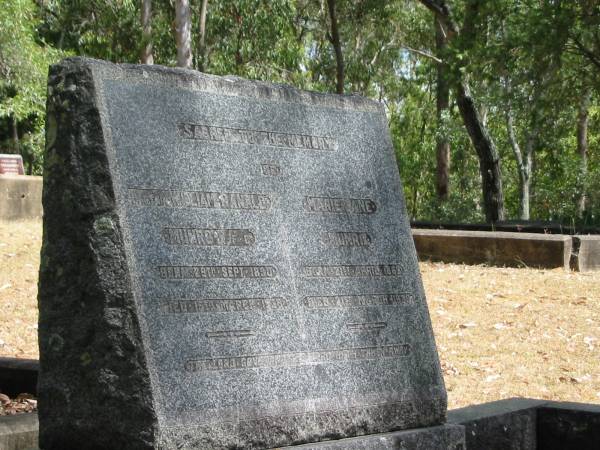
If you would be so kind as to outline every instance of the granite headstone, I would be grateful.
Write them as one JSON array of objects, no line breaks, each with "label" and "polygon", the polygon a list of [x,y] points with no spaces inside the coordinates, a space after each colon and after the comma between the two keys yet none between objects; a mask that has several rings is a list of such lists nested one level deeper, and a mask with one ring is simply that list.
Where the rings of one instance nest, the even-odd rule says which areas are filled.
[{"label": "granite headstone", "polygon": [[445,421],[446,395],[384,110],[380,104],[360,97],[317,94],[277,85],[154,66],[117,65],[73,57],[52,67],[49,74],[44,192],[44,237],[39,289],[41,362],[39,392],[40,442],[42,449],[97,448],[234,449],[270,448],[437,425]]}]

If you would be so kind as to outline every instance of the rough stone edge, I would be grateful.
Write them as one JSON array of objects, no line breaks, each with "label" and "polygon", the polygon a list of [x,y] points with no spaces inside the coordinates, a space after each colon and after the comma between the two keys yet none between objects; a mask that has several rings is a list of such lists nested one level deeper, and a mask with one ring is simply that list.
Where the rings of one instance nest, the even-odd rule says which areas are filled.
[{"label": "rough stone edge", "polygon": [[0,449],[5,450],[20,450],[36,448],[38,443],[38,418],[37,413],[28,413],[11,416],[4,416],[0,417]]},{"label": "rough stone edge", "polygon": [[77,64],[92,65],[97,69],[116,78],[127,79],[135,83],[144,82],[195,91],[213,92],[222,95],[238,96],[271,101],[305,104],[340,109],[351,109],[369,112],[384,112],[384,106],[379,102],[357,95],[344,95],[303,90],[288,85],[254,80],[249,80],[234,76],[220,76],[207,74],[189,69],[167,67],[158,65],[116,64],[105,61],[82,57],[71,57],[63,61]]},{"label": "rough stone edge", "polygon": [[49,68],[43,198],[44,210],[52,213],[45,215],[38,291],[40,366],[38,387],[40,429],[40,447],[46,450],[108,448],[148,449],[155,447],[156,431],[156,417],[135,304],[111,178],[91,67],[85,59],[71,58]]}]

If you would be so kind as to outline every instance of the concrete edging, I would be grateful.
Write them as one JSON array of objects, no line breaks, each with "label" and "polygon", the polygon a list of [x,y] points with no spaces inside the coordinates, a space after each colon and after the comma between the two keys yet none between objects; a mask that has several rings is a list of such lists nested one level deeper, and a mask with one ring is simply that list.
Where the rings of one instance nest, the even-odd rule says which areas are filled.
[{"label": "concrete edging", "polygon": [[562,268],[583,271],[600,270],[600,236],[578,236],[526,233],[479,231],[412,229],[413,238],[419,259],[464,264],[485,264],[499,266],[545,268]]}]

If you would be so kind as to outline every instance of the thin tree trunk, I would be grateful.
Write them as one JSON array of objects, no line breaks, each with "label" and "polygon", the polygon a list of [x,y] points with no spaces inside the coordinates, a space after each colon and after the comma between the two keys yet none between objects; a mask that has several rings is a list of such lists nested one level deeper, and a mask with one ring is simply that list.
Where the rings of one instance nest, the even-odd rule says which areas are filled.
[{"label": "thin tree trunk", "polygon": [[[444,117],[449,108],[449,95],[450,93],[447,75],[447,66],[443,64],[437,64],[436,106],[438,133],[437,131],[436,154],[437,165],[436,170],[436,190],[438,198],[443,201],[448,200],[450,188],[449,183],[450,161],[450,143],[447,135]],[[436,33],[436,44],[437,56],[441,59],[444,50],[446,46],[446,34],[443,26],[435,15],[434,18]]]},{"label": "thin tree trunk", "polygon": [[585,90],[580,101],[579,111],[577,121],[577,152],[580,158],[579,189],[579,196],[577,204],[577,217],[582,218],[586,209],[587,197],[587,185],[586,180],[588,169],[588,152],[589,148],[588,137],[589,115],[589,108],[591,100],[591,91],[588,86]]},{"label": "thin tree trunk", "polygon": [[16,154],[20,154],[20,144],[18,130],[18,122],[16,118],[15,117],[11,117],[11,123],[12,145],[12,153]]},{"label": "thin tree trunk", "polygon": [[151,0],[142,0],[141,5],[141,14],[142,36],[143,44],[141,52],[141,63],[151,65],[154,63],[153,56],[152,31],[151,22],[152,14],[151,9],[152,7]]},{"label": "thin tree trunk", "polygon": [[142,0],[141,5],[141,14],[142,36],[143,44],[141,52],[141,63],[151,65],[154,63],[153,56],[152,31],[151,22],[152,14],[151,9],[152,7],[151,0]]},{"label": "thin tree trunk", "polygon": [[524,161],[522,151],[517,139],[515,131],[512,109],[508,105],[506,116],[508,139],[516,159],[519,178],[520,205],[519,212],[519,218],[522,220],[530,220],[530,187],[531,179],[532,157],[532,145],[528,143],[526,158]]},{"label": "thin tree trunk", "polygon": [[339,95],[344,93],[344,85],[345,71],[342,51],[335,8],[336,8],[335,0],[327,0],[328,7],[331,26],[331,32],[329,37],[335,51],[336,63],[336,91]]},{"label": "thin tree trunk", "polygon": [[199,32],[198,57],[198,68],[200,71],[204,71],[206,66],[206,46],[205,42],[206,32],[206,20],[207,14],[208,0],[202,0],[200,15]]},{"label": "thin tree trunk", "polygon": [[175,24],[175,28],[177,51],[177,67],[192,68],[191,38],[191,18],[189,0],[176,0],[175,5],[175,11],[176,15]]},{"label": "thin tree trunk", "polygon": [[481,175],[486,221],[491,222],[501,221],[505,219],[504,210],[504,200],[499,157],[495,144],[483,123],[467,83],[463,80],[457,84],[457,103],[464,123],[468,133],[478,155]]}]

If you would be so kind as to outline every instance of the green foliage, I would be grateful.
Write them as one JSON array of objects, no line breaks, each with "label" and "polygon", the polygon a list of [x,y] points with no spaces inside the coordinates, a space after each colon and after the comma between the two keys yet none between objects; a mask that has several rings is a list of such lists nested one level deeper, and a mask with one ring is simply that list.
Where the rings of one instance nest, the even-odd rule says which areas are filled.
[{"label": "green foliage", "polygon": [[[531,200],[532,219],[571,222],[577,217],[577,202],[585,187],[589,205],[581,222],[600,225],[600,31],[600,8],[595,1],[572,2],[527,0],[447,0],[462,31],[438,57],[443,59],[451,83],[457,74],[468,79],[482,115],[500,153],[508,217],[516,218],[519,211],[519,172],[507,131],[507,112],[513,116],[516,139],[523,149],[530,138],[534,152]],[[385,104],[410,215],[413,219],[461,222],[483,220],[481,186],[478,161],[454,100],[439,127],[436,118],[436,63],[431,56],[436,54],[433,14],[415,0],[335,0],[345,68],[345,91],[373,97]],[[39,172],[43,142],[43,118],[47,66],[64,55],[82,55],[118,62],[137,63],[143,44],[139,0],[4,0],[0,15],[0,141],[7,150],[14,149],[12,121],[17,120],[18,148],[32,169]],[[203,65],[205,72],[281,82],[312,90],[334,92],[336,81],[336,59],[330,36],[330,23],[326,0],[209,0]],[[152,1],[152,43],[155,64],[174,66],[177,59],[173,32],[174,0]],[[450,195],[446,201],[435,197],[436,141],[439,135],[449,139],[451,147]],[[577,150],[576,127],[581,95],[588,89],[593,93],[590,109],[588,171],[584,176]],[[198,66],[200,0],[192,0],[192,45]]]},{"label": "green foliage", "polygon": [[[30,172],[39,173],[42,148],[43,121],[45,101],[47,66],[60,58],[60,52],[46,45],[38,39],[35,27],[39,20],[38,9],[33,0],[4,0],[0,12],[0,144],[6,151],[21,152]],[[21,141],[17,143],[10,138],[13,126],[20,132]]]}]

